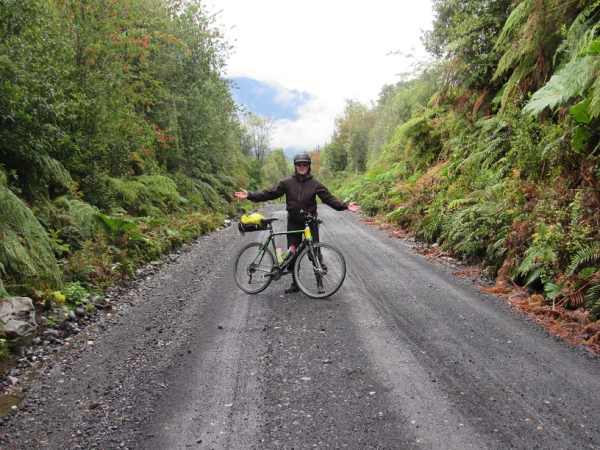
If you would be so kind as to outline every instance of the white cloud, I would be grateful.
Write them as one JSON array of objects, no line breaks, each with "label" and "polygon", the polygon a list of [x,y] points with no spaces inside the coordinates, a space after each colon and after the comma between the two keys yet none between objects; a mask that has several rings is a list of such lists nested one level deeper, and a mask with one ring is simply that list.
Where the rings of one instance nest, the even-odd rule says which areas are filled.
[{"label": "white cloud", "polygon": [[335,105],[324,101],[316,97],[302,106],[298,111],[299,115],[298,119],[294,120],[283,119],[275,120],[272,135],[272,145],[275,147],[306,149],[311,149],[328,141],[332,133],[335,116],[340,113]]},{"label": "white cloud", "polygon": [[335,116],[341,113],[347,98],[368,102],[375,100],[382,86],[397,81],[397,74],[408,71],[412,60],[399,54],[390,54],[397,51],[423,55],[420,38],[422,30],[430,27],[432,16],[430,0],[408,1],[372,0],[368,2],[355,0],[306,0],[302,1],[280,0],[210,0],[206,3],[212,11],[220,11],[218,21],[235,49],[228,66],[228,76],[247,76],[289,89],[308,92],[315,97],[302,109],[298,121],[277,121],[273,142],[285,147],[308,147],[323,143],[328,140],[333,130]]}]

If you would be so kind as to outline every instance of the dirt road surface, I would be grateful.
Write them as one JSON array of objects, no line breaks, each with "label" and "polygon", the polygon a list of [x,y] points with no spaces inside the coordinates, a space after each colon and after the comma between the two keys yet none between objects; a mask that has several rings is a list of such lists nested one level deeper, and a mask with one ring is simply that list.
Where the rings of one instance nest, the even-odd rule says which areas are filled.
[{"label": "dirt road surface", "polygon": [[[320,206],[322,240],[335,244],[345,253],[349,274],[340,292],[326,300],[311,300],[300,293],[283,295],[290,279],[279,280],[258,296],[247,296],[236,287],[231,274],[234,253],[246,242],[263,237],[257,233],[240,236],[234,226],[202,237],[154,274],[143,277],[119,295],[119,308],[101,317],[52,356],[31,383],[18,412],[0,423],[0,447],[6,449],[50,448],[55,449],[248,449],[348,448],[353,449],[600,449],[600,360],[549,336],[544,330],[511,310],[503,301],[479,292],[469,280],[456,279],[449,268],[426,261],[403,242],[360,222],[357,216]],[[271,215],[284,219],[284,210],[270,209]]]}]

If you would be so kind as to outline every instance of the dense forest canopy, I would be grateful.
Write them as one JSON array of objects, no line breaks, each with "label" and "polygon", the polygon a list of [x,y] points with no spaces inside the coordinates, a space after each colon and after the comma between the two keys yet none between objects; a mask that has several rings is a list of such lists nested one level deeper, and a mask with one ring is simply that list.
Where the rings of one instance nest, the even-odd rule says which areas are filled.
[{"label": "dense forest canopy", "polygon": [[222,223],[224,216],[235,212],[230,199],[235,187],[258,188],[289,171],[282,152],[270,153],[267,120],[242,112],[232,99],[230,82],[224,77],[224,69],[231,47],[214,22],[214,15],[198,0],[0,0],[0,233],[0,295],[24,293],[41,302],[71,301],[62,291],[94,290],[131,273],[136,266]]},{"label": "dense forest canopy", "polygon": [[334,135],[322,151],[322,175],[330,178],[344,195],[361,203],[365,212],[412,230],[420,239],[437,244],[463,258],[482,262],[501,283],[509,280],[543,291],[548,300],[573,308],[586,305],[596,316],[600,315],[600,43],[600,0],[434,0],[435,19],[431,30],[423,35],[424,44],[435,60],[410,79],[383,87],[379,98],[372,108],[350,100],[343,114],[337,120]]}]

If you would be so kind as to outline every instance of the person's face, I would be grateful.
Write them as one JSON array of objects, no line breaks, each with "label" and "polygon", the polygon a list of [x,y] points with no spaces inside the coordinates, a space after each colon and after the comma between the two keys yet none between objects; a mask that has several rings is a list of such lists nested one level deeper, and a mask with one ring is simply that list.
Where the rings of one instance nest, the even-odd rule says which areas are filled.
[{"label": "person's face", "polygon": [[297,173],[301,175],[305,175],[308,173],[309,169],[309,165],[305,163],[299,163],[295,165],[295,166]]}]

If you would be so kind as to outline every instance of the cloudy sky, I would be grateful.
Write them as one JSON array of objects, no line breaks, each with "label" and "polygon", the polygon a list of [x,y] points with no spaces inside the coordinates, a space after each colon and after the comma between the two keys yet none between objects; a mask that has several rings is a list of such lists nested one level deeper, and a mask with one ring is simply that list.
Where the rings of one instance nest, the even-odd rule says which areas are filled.
[{"label": "cloudy sky", "polygon": [[311,149],[328,141],[333,131],[335,117],[342,112],[346,99],[355,99],[368,103],[375,100],[383,84],[398,82],[399,74],[407,73],[416,60],[426,58],[420,42],[422,31],[430,28],[432,19],[430,0],[416,2],[404,0],[302,0],[206,0],[211,11],[218,12],[217,21],[234,49],[228,64],[227,75],[235,81],[234,98],[252,111],[272,118],[275,122],[272,139],[273,146],[289,149]]}]

